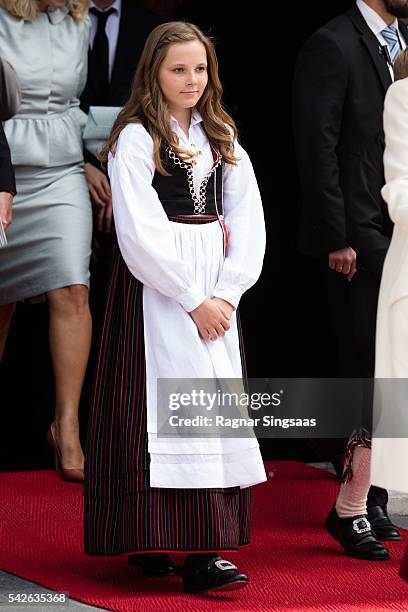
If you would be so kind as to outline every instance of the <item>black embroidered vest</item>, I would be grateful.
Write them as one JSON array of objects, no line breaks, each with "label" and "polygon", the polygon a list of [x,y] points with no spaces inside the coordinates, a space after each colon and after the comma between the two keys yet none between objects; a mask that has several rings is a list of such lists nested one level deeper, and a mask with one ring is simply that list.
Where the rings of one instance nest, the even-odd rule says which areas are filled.
[{"label": "black embroidered vest", "polygon": [[223,170],[223,163],[220,154],[216,152],[216,156],[212,169],[203,179],[198,195],[194,190],[192,176],[192,165],[184,162],[176,157],[168,145],[163,145],[161,152],[161,157],[165,168],[172,176],[164,176],[156,170],[153,178],[152,185],[157,192],[165,212],[169,218],[181,216],[198,215],[214,216],[223,215],[222,202]]}]

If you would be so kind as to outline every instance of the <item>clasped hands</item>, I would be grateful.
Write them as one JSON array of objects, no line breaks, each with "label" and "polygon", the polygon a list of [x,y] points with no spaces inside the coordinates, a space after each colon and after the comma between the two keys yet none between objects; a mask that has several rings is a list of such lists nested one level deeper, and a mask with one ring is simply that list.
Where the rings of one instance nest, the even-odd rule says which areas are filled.
[{"label": "clasped hands", "polygon": [[229,323],[234,307],[228,302],[220,298],[215,297],[208,298],[190,313],[198,329],[201,338],[205,340],[216,340],[224,335],[231,328]]}]

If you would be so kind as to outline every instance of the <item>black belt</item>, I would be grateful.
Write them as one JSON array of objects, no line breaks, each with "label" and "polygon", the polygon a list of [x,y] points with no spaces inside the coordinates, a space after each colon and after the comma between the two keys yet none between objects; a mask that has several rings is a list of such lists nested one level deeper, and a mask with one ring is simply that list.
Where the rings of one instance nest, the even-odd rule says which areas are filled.
[{"label": "black belt", "polygon": [[173,216],[168,216],[169,220],[174,222],[192,224],[203,224],[218,221],[218,216],[214,215],[199,216],[195,217],[183,215],[177,215]]}]

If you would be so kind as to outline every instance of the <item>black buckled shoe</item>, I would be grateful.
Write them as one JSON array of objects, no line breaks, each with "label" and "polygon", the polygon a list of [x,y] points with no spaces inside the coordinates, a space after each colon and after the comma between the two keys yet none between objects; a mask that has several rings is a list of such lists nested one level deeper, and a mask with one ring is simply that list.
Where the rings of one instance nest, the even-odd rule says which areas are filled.
[{"label": "black buckled shoe", "polygon": [[348,518],[340,518],[337,514],[334,506],[325,521],[325,526],[327,530],[334,539],[339,542],[347,554],[356,558],[375,561],[383,560],[387,560],[389,556],[388,550],[377,540],[372,530],[366,515],[361,515]]},{"label": "black buckled shoe", "polygon": [[210,591],[221,591],[239,589],[247,585],[249,580],[247,575],[238,572],[237,567],[229,561],[225,560],[218,556],[214,556],[208,560],[186,563],[182,571],[183,585],[184,591],[187,593],[201,594]]},{"label": "black buckled shoe", "polygon": [[176,570],[172,563],[167,553],[154,553],[150,554],[146,554],[136,554],[128,555],[128,562],[130,565],[142,567],[143,571],[146,575],[158,577],[170,576],[176,574]]},{"label": "black buckled shoe", "polygon": [[401,535],[399,529],[391,522],[386,509],[381,506],[377,505],[375,506],[367,507],[368,519],[369,520],[373,531],[378,540],[387,541],[401,541]]}]

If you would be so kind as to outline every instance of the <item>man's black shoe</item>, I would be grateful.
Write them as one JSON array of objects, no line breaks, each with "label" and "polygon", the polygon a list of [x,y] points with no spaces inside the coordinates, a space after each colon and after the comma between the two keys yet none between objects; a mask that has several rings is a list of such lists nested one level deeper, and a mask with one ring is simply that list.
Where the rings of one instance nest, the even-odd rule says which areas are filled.
[{"label": "man's black shoe", "polygon": [[237,589],[245,587],[249,580],[247,575],[238,572],[236,566],[228,561],[216,556],[204,563],[197,562],[188,564],[186,563],[182,571],[183,585],[185,593],[205,593],[209,591],[220,591]]},{"label": "man's black shoe", "polygon": [[388,550],[377,540],[365,515],[360,515],[348,518],[340,518],[337,514],[334,506],[325,521],[325,527],[335,540],[339,542],[347,554],[354,557],[367,560],[387,560],[389,556]]},{"label": "man's black shoe", "polygon": [[166,553],[157,553],[153,554],[146,553],[148,554],[134,554],[128,555],[128,564],[136,566],[141,566],[145,574],[151,576],[162,577],[176,574],[176,569],[172,564],[169,557]]},{"label": "man's black shoe", "polygon": [[386,509],[381,506],[377,505],[375,506],[367,507],[368,519],[371,525],[373,531],[378,540],[387,541],[397,541],[401,540],[401,535],[399,529],[391,522]]}]

